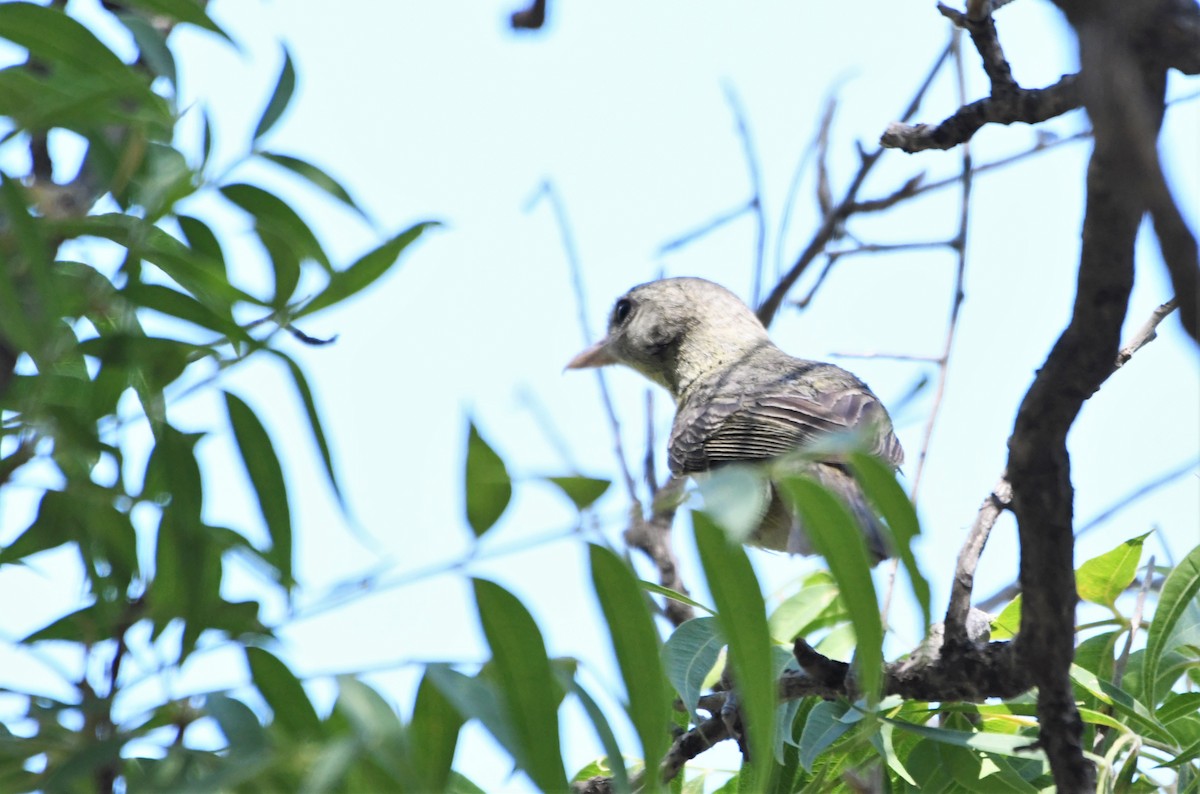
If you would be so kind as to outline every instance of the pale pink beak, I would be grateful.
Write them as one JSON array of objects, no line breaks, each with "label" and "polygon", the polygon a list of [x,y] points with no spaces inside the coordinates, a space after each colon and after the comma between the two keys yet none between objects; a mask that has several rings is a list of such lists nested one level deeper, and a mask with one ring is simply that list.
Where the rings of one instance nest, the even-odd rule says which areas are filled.
[{"label": "pale pink beak", "polygon": [[617,363],[617,359],[612,355],[607,346],[609,340],[605,338],[583,350],[568,362],[565,369],[572,369],[595,368]]}]

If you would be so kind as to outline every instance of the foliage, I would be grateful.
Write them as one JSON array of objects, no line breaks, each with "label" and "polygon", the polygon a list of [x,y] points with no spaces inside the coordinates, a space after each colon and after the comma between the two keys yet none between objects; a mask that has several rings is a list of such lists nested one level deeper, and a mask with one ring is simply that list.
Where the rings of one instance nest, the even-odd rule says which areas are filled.
[{"label": "foliage", "polygon": [[[34,472],[43,487],[34,520],[0,548],[0,566],[22,565],[41,552],[66,549],[77,556],[88,586],[85,606],[18,640],[33,651],[67,647],[79,655],[78,674],[63,671],[70,699],[14,690],[24,718],[0,729],[0,791],[478,791],[453,764],[460,731],[472,720],[483,727],[534,785],[549,791],[597,774],[611,778],[615,790],[654,785],[674,734],[702,723],[724,654],[737,689],[750,761],[727,781],[677,778],[675,790],[788,791],[836,789],[878,775],[891,790],[1047,790],[1053,782],[1038,750],[1032,695],[985,704],[906,701],[881,691],[885,634],[867,553],[835,498],[804,479],[784,483],[829,564],[775,604],[765,600],[742,546],[729,542],[719,498],[690,516],[713,605],[662,639],[652,596],[664,590],[641,582],[618,552],[597,544],[588,548],[591,577],[623,684],[624,715],[606,713],[571,659],[552,658],[528,607],[497,583],[474,578],[473,595],[491,658],[475,667],[428,664],[407,717],[354,676],[338,678],[334,707],[324,714],[296,674],[272,650],[274,631],[260,620],[260,601],[227,601],[220,589],[232,558],[249,559],[278,595],[295,589],[288,483],[268,430],[251,401],[221,386],[225,373],[256,357],[282,361],[305,412],[320,468],[341,498],[328,441],[304,370],[281,346],[298,320],[349,299],[382,278],[431,224],[403,229],[347,266],[337,267],[306,220],[281,196],[226,176],[252,161],[284,169],[362,215],[342,185],[312,163],[263,147],[292,98],[296,75],[289,55],[239,162],[213,164],[208,120],[197,151],[184,147],[176,130],[189,112],[175,105],[176,65],[166,38],[172,24],[188,24],[228,38],[191,0],[137,0],[115,16],[130,31],[139,56],[128,64],[84,26],[57,8],[17,2],[0,5],[0,32],[30,58],[0,72],[0,114],[12,123],[0,146],[30,148],[30,173],[0,175],[0,486]],[[1079,567],[1080,593],[1107,616],[1081,630],[1072,679],[1104,790],[1149,790],[1173,779],[1181,791],[1200,780],[1200,547],[1171,569],[1142,565],[1142,535]],[[208,493],[195,451],[204,437],[172,420],[177,401],[198,390],[219,390],[239,456],[262,513],[244,527],[212,526],[204,520]],[[162,661],[161,675],[183,670],[199,651],[222,643],[242,652],[254,691],[215,691],[178,699],[131,700],[130,656],[143,652]],[[501,519],[515,491],[507,464],[471,423],[465,459],[465,515],[476,542]],[[855,657],[860,699],[778,699],[777,676],[797,666],[786,645],[800,635],[831,659]],[[893,535],[926,627],[931,621],[929,586],[908,546],[920,527],[895,478],[865,457],[851,462]],[[237,209],[250,219],[271,271],[258,281],[233,268],[202,199]],[[567,702],[580,706],[606,754],[583,770],[566,770],[558,716]],[[87,143],[78,177],[55,184],[40,159],[50,131],[68,131]],[[603,479],[550,477],[584,518],[609,485]],[[1139,573],[1162,583],[1145,612],[1128,594]],[[999,617],[996,636],[1019,623],[1016,602]],[[215,749],[192,739],[199,725],[217,729]],[[134,429],[151,433],[144,468],[131,463],[143,456]],[[307,298],[298,285],[323,285]]]}]

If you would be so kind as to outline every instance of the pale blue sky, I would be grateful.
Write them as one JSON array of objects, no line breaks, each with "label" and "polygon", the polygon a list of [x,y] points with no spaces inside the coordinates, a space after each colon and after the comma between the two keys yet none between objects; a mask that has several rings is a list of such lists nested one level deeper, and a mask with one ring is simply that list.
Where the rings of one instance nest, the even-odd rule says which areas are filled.
[{"label": "pale blue sky", "polygon": [[[835,83],[842,99],[830,146],[835,192],[857,167],[853,140],[871,144],[908,101],[949,34],[932,3],[658,3],[557,3],[543,33],[514,36],[505,21],[517,3],[217,2],[209,10],[243,48],[243,54],[196,30],[176,32],[183,106],[203,103],[216,118],[216,162],[228,162],[243,147],[274,84],[286,41],[300,77],[293,107],[264,142],[268,149],[308,158],[338,177],[377,222],[377,232],[294,181],[258,166],[233,173],[283,191],[310,220],[337,261],[347,264],[382,235],[427,218],[444,220],[379,287],[302,325],[309,335],[340,337],[330,348],[291,350],[309,371],[353,514],[379,548],[360,544],[336,509],[287,379],[269,363],[250,366],[225,382],[255,406],[275,437],[291,485],[301,609],[318,602],[329,587],[385,562],[391,576],[464,557],[472,545],[461,507],[466,417],[471,414],[520,481],[510,511],[484,542],[485,552],[572,527],[570,505],[536,477],[570,469],[542,433],[534,409],[558,429],[574,463],[589,476],[616,477],[612,447],[592,376],[560,372],[583,343],[563,250],[548,205],[524,207],[543,179],[552,179],[567,205],[585,272],[589,324],[599,334],[610,302],[628,287],[658,274],[706,276],[749,296],[754,229],[749,216],[670,255],[656,255],[660,245],[745,201],[750,190],[741,147],[721,83],[740,93],[762,168],[772,248],[789,180]],[[1006,442],[1019,400],[1068,316],[1076,264],[1088,143],[1074,144],[977,179],[972,207],[966,296],[946,394],[920,493],[925,532],[918,553],[941,609],[962,534],[1005,464]],[[1089,401],[1071,437],[1078,515],[1083,521],[1152,477],[1196,458],[1200,443],[1200,387],[1194,350],[1172,317],[1159,337]],[[301,674],[373,670],[368,679],[406,711],[420,660],[480,661],[482,649],[465,575],[453,572],[392,588],[284,629],[282,651]],[[783,310],[772,333],[787,351],[818,360],[839,352],[938,353],[942,345],[955,263],[949,253],[938,251],[844,260],[806,311]],[[618,693],[578,539],[566,539],[471,565],[470,573],[494,578],[517,593],[540,621],[552,654],[576,656]],[[1157,526],[1175,556],[1197,543],[1200,488],[1194,471],[1081,540],[1080,561]],[[1074,69],[1069,34],[1047,2],[1007,5],[997,20],[1018,81],[1035,87]],[[177,423],[214,433],[202,446],[211,521],[245,528],[255,515],[215,397],[196,397],[174,408]],[[957,192],[950,188],[853,227],[870,243],[949,238],[957,222]],[[1192,229],[1200,225],[1200,102],[1170,110],[1161,150]],[[16,636],[71,607],[80,590],[63,582],[63,560],[50,553],[32,572],[0,570],[0,596],[34,598],[46,612],[23,614],[5,635]],[[242,219],[204,199],[190,209],[218,221],[232,273],[252,284],[269,272]],[[934,179],[956,173],[958,152],[886,155],[863,194],[884,195],[920,170]],[[173,694],[244,684],[248,678],[235,654],[201,654],[169,688]],[[891,403],[933,367],[909,362],[839,359]],[[645,383],[631,372],[610,374],[634,468],[643,453]],[[1142,240],[1129,330],[1170,296],[1155,244]],[[478,731],[469,731],[460,769],[489,791],[520,786]],[[978,593],[986,595],[1015,578],[1016,533],[1008,518],[996,530],[978,578]],[[977,163],[1030,146],[1032,128],[985,129],[971,145]],[[770,593],[819,562],[752,552]],[[914,472],[931,389],[895,415]],[[808,240],[815,218],[810,178],[801,193],[782,255],[786,264]],[[569,772],[599,753],[575,718],[566,721]],[[917,117],[935,122],[958,106],[948,72]],[[618,539],[627,500],[617,486],[599,508],[605,535]],[[918,640],[907,598],[893,606],[897,653]],[[0,541],[14,537],[24,516],[17,498],[1,514]],[[987,90],[975,54],[967,52],[968,98]],[[684,526],[678,527],[688,584],[701,588]],[[659,444],[671,421],[668,399],[655,396]],[[1086,122],[1078,111],[1043,128],[1069,134]],[[252,575],[233,576],[229,592],[262,592]],[[4,650],[18,670],[38,676],[37,667]],[[1198,84],[1173,78],[1172,94],[1192,93]],[[313,685],[327,703],[330,679],[316,677]],[[273,598],[268,622],[284,620],[282,606]]]}]

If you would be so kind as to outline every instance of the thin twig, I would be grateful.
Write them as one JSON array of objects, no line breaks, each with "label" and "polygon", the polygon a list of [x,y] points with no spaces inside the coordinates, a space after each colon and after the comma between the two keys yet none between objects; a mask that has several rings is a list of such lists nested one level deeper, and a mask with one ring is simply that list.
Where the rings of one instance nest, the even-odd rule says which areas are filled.
[{"label": "thin twig", "polygon": [[[837,105],[837,95],[831,91],[826,101],[824,110],[816,130],[805,148],[797,165],[793,172],[785,199],[778,229],[775,250],[775,276],[778,277],[783,268],[782,259],[786,245],[786,236],[801,181],[808,165],[813,159],[822,138],[827,135],[832,123]],[[833,263],[829,262],[822,274],[822,279]]]},{"label": "thin twig", "polygon": [[751,196],[747,206],[755,219],[756,229],[755,242],[754,275],[752,291],[753,301],[755,305],[760,298],[765,260],[766,220],[763,199],[761,173],[745,113],[735,89],[730,83],[724,82],[723,88],[727,101],[734,116],[742,146],[751,185]]}]

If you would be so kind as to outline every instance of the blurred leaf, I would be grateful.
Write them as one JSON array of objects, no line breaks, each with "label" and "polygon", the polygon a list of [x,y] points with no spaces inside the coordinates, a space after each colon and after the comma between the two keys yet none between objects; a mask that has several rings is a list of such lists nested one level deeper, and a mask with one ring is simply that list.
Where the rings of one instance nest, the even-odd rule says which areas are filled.
[{"label": "blurred leaf", "polygon": [[281,572],[281,584],[289,588],[295,583],[292,574],[292,526],[286,484],[280,464],[268,434],[251,408],[233,393],[224,392],[227,412],[242,459],[256,493],[260,510],[271,538],[271,551],[264,556]]},{"label": "blurred leaf", "polygon": [[703,684],[717,662],[721,649],[725,644],[716,618],[707,616],[690,619],[680,626],[666,639],[662,652],[664,672],[675,688],[689,714],[696,716],[696,711]]},{"label": "blurred leaf", "polygon": [[[1176,635],[1185,614],[1195,615],[1199,612],[1197,603],[1200,592],[1200,545],[1191,550],[1167,576],[1163,584],[1148,635],[1142,671],[1143,688],[1152,709],[1157,702],[1156,685],[1158,678],[1158,670],[1164,655],[1175,647],[1171,640]],[[1184,626],[1191,631],[1195,631],[1197,626]]]},{"label": "blurred leaf", "polygon": [[233,322],[231,317],[221,316],[191,296],[162,285],[133,282],[126,286],[122,293],[125,297],[138,306],[186,321],[219,334],[229,339],[248,343],[252,342],[250,336],[240,327]]},{"label": "blurred leaf", "polygon": [[261,156],[268,160],[289,170],[298,175],[355,211],[360,217],[367,219],[366,214],[351,197],[344,187],[324,171],[307,161],[292,156],[264,151]]},{"label": "blurred leaf", "polygon": [[142,87],[141,82],[123,62],[88,29],[56,7],[46,7],[24,2],[0,3],[0,29],[4,38],[26,49],[48,69],[64,67],[83,74],[98,74],[118,85]]},{"label": "blurred leaf", "polygon": [[922,633],[928,630],[931,623],[930,588],[928,582],[921,572],[911,547],[912,542],[920,533],[920,525],[913,505],[897,481],[895,474],[888,466],[874,456],[856,452],[851,454],[850,461],[855,477],[872,503],[882,515],[892,536],[892,545],[907,573],[913,593],[922,611],[923,620]]},{"label": "blurred leaf", "polygon": [[[604,614],[608,631],[627,692],[629,714],[641,742],[644,757],[650,765],[665,756],[669,743],[667,728],[670,722],[671,701],[660,658],[660,638],[647,605],[647,598],[630,568],[614,552],[592,543],[589,547],[589,557],[594,588]],[[657,780],[647,781],[652,789],[657,789]]]},{"label": "blurred leaf", "polygon": [[1141,556],[1143,541],[1150,533],[1146,533],[1122,543],[1110,551],[1083,563],[1076,571],[1077,590],[1082,599],[1106,606],[1114,606],[1116,600],[1133,581]]},{"label": "blurred leaf", "polygon": [[215,270],[219,270],[220,275],[226,276],[226,266],[223,252],[219,241],[215,234],[208,225],[199,219],[188,215],[178,215],[176,219],[189,247],[202,256],[204,261]]},{"label": "blurred leaf", "polygon": [[751,752],[751,762],[759,779],[763,779],[773,760],[777,679],[773,676],[772,646],[760,587],[742,544],[733,545],[717,524],[702,511],[692,511],[694,533],[706,580],[717,609],[717,619],[727,642],[729,658],[738,687],[739,699]]},{"label": "blurred leaf", "polygon": [[695,479],[703,496],[705,511],[737,542],[744,543],[758,527],[767,510],[771,495],[770,485],[761,466],[742,464],[729,464]]},{"label": "blurred leaf", "polygon": [[266,752],[269,747],[267,734],[254,712],[242,702],[222,694],[210,694],[205,697],[205,709],[216,721],[227,742],[229,753],[234,754],[253,754]]},{"label": "blurred leaf", "polygon": [[314,398],[303,371],[291,357],[278,350],[270,350],[270,352],[285,362],[303,404],[313,438],[318,448],[327,477],[339,504],[343,511],[348,509],[336,475],[331,452]]},{"label": "blurred leaf", "polygon": [[457,744],[459,733],[464,722],[459,713],[426,673],[419,684],[408,733],[409,749],[412,762],[418,773],[419,788],[430,791],[441,791],[446,789]]},{"label": "blurred leaf", "polygon": [[511,480],[504,462],[479,434],[474,422],[470,422],[469,427],[465,477],[465,505],[468,522],[477,538],[481,536],[496,523],[506,508],[512,495]]},{"label": "blurred leaf", "polygon": [[709,614],[716,614],[712,608],[676,591],[658,584],[644,580],[639,580],[640,586],[646,591],[657,594],[669,599],[682,603]]},{"label": "blurred leaf", "polygon": [[130,31],[138,48],[141,58],[153,74],[166,78],[171,83],[173,91],[177,81],[176,65],[173,55],[167,46],[165,36],[141,15],[126,13],[117,13],[117,18]]},{"label": "blurred leaf", "polygon": [[[612,789],[617,792],[632,792],[628,775],[619,745],[603,711],[589,693],[573,675],[563,682],[567,691],[576,696],[589,718],[605,751],[608,768],[601,773],[612,778]],[[585,780],[593,775],[584,776],[582,771],[577,773],[573,781]]]},{"label": "blurred leaf", "polygon": [[127,4],[133,5],[155,13],[165,15],[181,23],[187,23],[216,34],[235,47],[236,43],[207,15],[203,4],[192,0],[127,0]]},{"label": "blurred leaf", "polygon": [[247,646],[244,650],[254,684],[272,711],[276,724],[286,734],[295,739],[317,739],[321,737],[321,722],[301,683],[286,665],[274,655],[259,647]]},{"label": "blurred leaf", "polygon": [[1020,627],[1021,613],[1021,595],[1017,594],[992,621],[991,626],[991,639],[995,641],[1010,639],[1018,633]]},{"label": "blurred leaf", "polygon": [[295,87],[295,72],[290,54],[285,46],[283,50],[284,60],[281,72],[272,95],[253,133],[253,139],[256,141],[268,132],[285,112],[289,103]]},{"label": "blurred leaf", "polygon": [[877,700],[882,674],[882,648],[883,634],[879,608],[873,581],[870,574],[871,564],[860,528],[844,506],[824,488],[803,477],[789,477],[781,481],[778,486],[795,514],[801,517],[804,531],[814,546],[824,557],[839,587],[842,600],[854,626],[857,645],[856,666],[860,690],[872,701]]},{"label": "blurred leaf", "polygon": [[329,260],[315,234],[306,222],[284,201],[277,196],[257,186],[241,183],[221,187],[223,196],[255,218],[255,230],[271,258],[275,276],[275,292],[272,304],[278,308],[287,304],[299,282],[301,262],[310,258],[323,266],[326,270],[330,269]]},{"label": "blurred leaf", "polygon": [[446,700],[451,704],[464,720],[477,719],[506,751],[516,760],[522,750],[518,744],[518,736],[512,722],[510,712],[501,701],[496,688],[482,673],[475,677],[465,675],[444,664],[431,664],[426,667],[425,679],[433,683]]},{"label": "blurred leaf", "polygon": [[345,270],[332,272],[327,287],[296,313],[297,318],[302,317],[341,302],[371,285],[394,266],[402,252],[428,229],[440,226],[435,222],[424,222],[413,226],[364,255]]},{"label": "blurred leaf", "polygon": [[849,711],[849,705],[843,701],[823,701],[816,704],[809,713],[799,743],[800,763],[805,770],[811,773],[815,759],[839,738],[852,728],[854,724],[841,721],[842,717]]},{"label": "blurred leaf", "polygon": [[547,477],[547,481],[557,486],[572,502],[578,511],[582,511],[588,508],[605,493],[612,483],[608,480],[579,476],[563,477]]},{"label": "blurred leaf", "polygon": [[542,636],[532,617],[517,598],[494,582],[473,578],[475,598],[482,627],[493,655],[492,661],[498,693],[513,731],[517,752],[514,759],[541,790],[556,791],[568,788],[562,760],[554,678],[546,653]]}]

